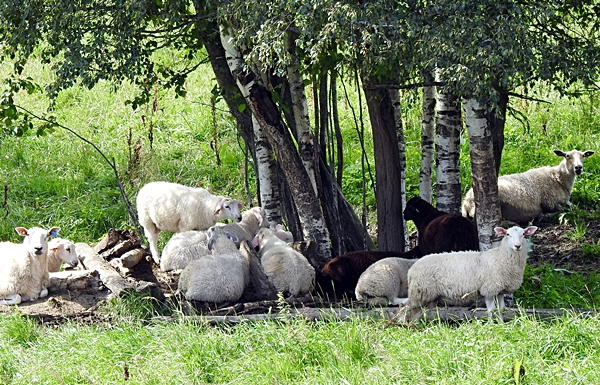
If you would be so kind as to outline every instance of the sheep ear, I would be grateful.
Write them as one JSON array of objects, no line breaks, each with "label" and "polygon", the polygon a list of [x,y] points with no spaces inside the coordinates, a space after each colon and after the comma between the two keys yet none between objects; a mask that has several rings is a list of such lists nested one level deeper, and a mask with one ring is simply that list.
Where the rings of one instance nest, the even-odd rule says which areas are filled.
[{"label": "sheep ear", "polygon": [[283,226],[281,224],[277,224],[275,228],[275,229],[279,231],[283,229]]},{"label": "sheep ear", "polygon": [[22,227],[16,227],[15,229],[18,234],[22,236],[27,236],[28,232],[28,230],[26,228]]},{"label": "sheep ear", "polygon": [[507,234],[507,230],[501,227],[495,227],[494,230],[496,234],[496,235],[501,237],[506,235]]},{"label": "sheep ear", "polygon": [[220,202],[219,202],[217,206],[216,206],[213,214],[215,215],[218,214],[223,207],[223,201],[222,201]]},{"label": "sheep ear", "polygon": [[589,151],[585,151],[583,155],[584,157],[588,157],[594,154],[594,151],[588,150]]},{"label": "sheep ear", "polygon": [[558,156],[562,156],[563,158],[566,154],[566,153],[560,150],[554,150],[554,153]]},{"label": "sheep ear", "polygon": [[60,231],[60,227],[53,227],[48,231],[48,235],[51,236],[58,236],[58,232]]},{"label": "sheep ear", "polygon": [[233,242],[235,243],[239,242],[239,238],[233,234],[229,233],[226,233],[227,237]]},{"label": "sheep ear", "polygon": [[524,231],[524,235],[530,235],[534,234],[538,227],[534,226],[528,226]]}]

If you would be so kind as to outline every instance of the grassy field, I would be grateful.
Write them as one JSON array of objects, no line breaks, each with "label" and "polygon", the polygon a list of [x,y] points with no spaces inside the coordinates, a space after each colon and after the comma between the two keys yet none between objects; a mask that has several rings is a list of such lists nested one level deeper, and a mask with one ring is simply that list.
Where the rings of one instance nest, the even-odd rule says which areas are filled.
[{"label": "grassy field", "polygon": [[[110,304],[103,309],[107,323],[98,325],[66,324],[56,329],[42,327],[18,312],[0,317],[0,384],[203,384],[208,383],[259,384],[401,384],[600,384],[600,375],[596,368],[600,353],[600,320],[597,316],[585,318],[572,314],[548,322],[524,316],[505,324],[477,321],[452,326],[436,323],[410,328],[388,326],[382,321],[356,319],[342,322],[270,322],[212,327],[182,319],[172,323],[158,322],[142,298],[128,303]],[[124,84],[116,89],[104,83],[89,91],[76,87],[61,94],[52,110],[58,121],[95,144],[110,159],[114,159],[131,201],[142,184],[154,180],[165,180],[204,187],[246,201],[243,180],[248,169],[251,189],[254,182],[250,167],[246,167],[240,139],[222,101],[211,114],[210,92],[213,83],[211,72],[205,68],[193,74],[186,85],[188,97],[178,100],[166,89],[156,89],[156,110],[150,104],[134,112],[125,102],[136,94],[134,88]],[[0,208],[0,239],[19,242],[14,226],[61,226],[61,236],[93,244],[103,237],[109,228],[130,228],[111,168],[90,145],[60,128],[47,136],[0,136],[0,181],[6,193]],[[598,101],[593,97],[570,100],[560,98],[542,87],[538,96],[552,103],[517,101],[511,106],[529,118],[529,128],[511,117],[507,122],[502,174],[559,163],[551,149],[596,150],[600,129]],[[531,285],[522,288],[533,302],[545,307],[594,306],[599,299],[565,299],[566,288],[597,287],[598,274],[560,275],[544,267],[526,274],[547,277],[546,293]],[[577,181],[573,196],[574,208],[566,214],[577,223],[597,222],[600,193],[600,154],[587,160],[585,174]],[[344,193],[358,209],[362,199],[360,149],[350,107],[343,97],[340,101],[346,143]],[[418,193],[420,122],[418,98],[415,93],[404,94],[409,196]],[[40,95],[20,95],[18,104],[41,115],[50,103]],[[41,82],[51,76],[40,64],[31,62],[26,73]],[[470,185],[467,142],[461,155],[464,190]],[[525,371],[525,377],[514,376],[512,371],[521,364]],[[591,255],[600,255],[598,244],[588,244]],[[367,199],[371,214],[375,203],[371,189]],[[216,163],[215,148],[219,151],[221,165]],[[0,64],[0,79],[8,66]],[[139,138],[140,148],[136,154],[133,146]],[[353,107],[357,107],[355,95],[350,97]],[[211,143],[216,128],[217,142]]]}]

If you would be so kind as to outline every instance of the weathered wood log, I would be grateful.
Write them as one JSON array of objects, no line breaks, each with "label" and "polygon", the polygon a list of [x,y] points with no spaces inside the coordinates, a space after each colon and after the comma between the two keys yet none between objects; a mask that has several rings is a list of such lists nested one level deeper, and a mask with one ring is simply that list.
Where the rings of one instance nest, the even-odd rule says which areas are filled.
[{"label": "weathered wood log", "polygon": [[139,243],[139,239],[132,230],[117,230],[110,228],[105,237],[93,247],[94,251],[100,254],[120,243],[127,240],[137,240]]},{"label": "weathered wood log", "polygon": [[268,279],[263,270],[260,261],[256,252],[246,240],[240,244],[240,251],[244,257],[248,258],[250,269],[249,282],[243,293],[240,301],[245,302],[251,302],[261,300],[275,299],[277,297],[277,293],[274,287]]},{"label": "weathered wood log", "polygon": [[97,271],[102,282],[113,294],[117,296],[121,295],[121,292],[134,289],[134,286],[124,278],[105,260],[96,253],[92,247],[85,243],[77,243],[76,248],[79,259],[86,269]]},{"label": "weathered wood log", "polygon": [[89,270],[66,270],[68,271],[53,272],[49,274],[48,290],[50,294],[72,291],[100,291],[102,283],[97,272]]}]

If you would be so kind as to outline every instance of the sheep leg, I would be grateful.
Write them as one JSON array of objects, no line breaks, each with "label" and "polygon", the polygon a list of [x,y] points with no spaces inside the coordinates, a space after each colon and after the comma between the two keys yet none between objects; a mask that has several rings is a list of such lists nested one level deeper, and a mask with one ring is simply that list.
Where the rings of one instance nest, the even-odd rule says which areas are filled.
[{"label": "sheep leg", "polygon": [[404,306],[408,301],[408,298],[396,298],[391,301],[390,302],[391,306],[392,305]]},{"label": "sheep leg", "polygon": [[2,300],[0,300],[0,305],[7,305],[20,304],[21,302],[21,296],[18,294],[9,294],[11,295],[6,295],[6,298]]},{"label": "sheep leg", "polygon": [[144,231],[149,244],[151,254],[153,259],[157,264],[160,263],[160,255],[158,251],[158,237],[160,230],[156,226],[152,226],[153,228],[144,227]]},{"label": "sheep leg", "polygon": [[497,296],[498,306],[499,310],[503,310],[505,307],[504,294],[498,294]]},{"label": "sheep leg", "polygon": [[48,290],[45,288],[41,290],[39,294],[39,298],[43,298],[48,296]]}]

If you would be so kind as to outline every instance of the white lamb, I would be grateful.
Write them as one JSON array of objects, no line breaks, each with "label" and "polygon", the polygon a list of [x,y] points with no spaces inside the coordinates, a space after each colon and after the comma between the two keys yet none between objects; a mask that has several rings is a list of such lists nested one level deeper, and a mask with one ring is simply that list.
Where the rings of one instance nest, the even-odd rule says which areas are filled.
[{"label": "white lamb", "polygon": [[276,236],[282,240],[287,243],[290,243],[294,242],[293,236],[291,232],[284,229],[282,225],[281,224],[277,224],[274,231]]},{"label": "white lamb", "polygon": [[256,235],[259,229],[267,227],[269,226],[265,210],[260,207],[252,207],[242,213],[242,220],[238,223],[231,223],[220,226],[220,230],[227,232],[236,236],[240,240],[238,242],[247,241],[251,242]]},{"label": "white lamb", "polygon": [[60,269],[63,262],[72,268],[78,266],[79,261],[77,256],[75,244],[69,240],[61,238],[55,238],[48,243],[48,247],[47,262],[48,272],[58,272]]},{"label": "white lamb", "polygon": [[240,210],[242,206],[237,200],[222,196],[213,195],[203,188],[195,188],[168,182],[151,182],[142,187],[137,196],[137,204],[138,218],[148,240],[152,257],[156,263],[160,263],[160,254],[158,250],[158,236],[161,231],[174,232],[180,232],[194,230],[206,230],[221,220],[232,219],[238,223],[241,219]]},{"label": "white lamb", "polygon": [[249,281],[249,261],[240,253],[235,244],[237,240],[235,236],[215,230],[208,242],[208,246],[212,254],[196,260],[190,261],[181,274],[177,292],[183,294],[187,300],[201,301],[214,303],[229,302],[235,302],[241,297]]},{"label": "white lamb", "polygon": [[364,301],[369,306],[399,305],[403,303],[408,293],[407,273],[409,269],[418,259],[408,259],[393,257],[389,257],[380,260],[369,266],[360,276],[355,289],[356,298],[360,301]]},{"label": "white lamb", "polygon": [[277,237],[273,230],[266,228],[261,228],[253,241],[254,246],[259,246],[259,255],[261,262],[265,274],[276,290],[294,296],[304,295],[310,292],[314,287],[315,271],[313,267],[303,255],[293,249],[284,241]]},{"label": "white lamb", "polygon": [[207,245],[209,235],[209,231],[196,231],[192,230],[174,234],[167,243],[163,249],[160,264],[160,269],[164,271],[181,270],[185,268],[189,262],[211,254]]},{"label": "white lamb", "polygon": [[524,237],[532,235],[537,229],[534,225],[525,229],[515,226],[507,230],[501,227],[496,227],[495,231],[498,236],[503,236],[500,246],[483,252],[453,252],[427,255],[418,260],[408,271],[408,314],[412,320],[420,319],[422,307],[435,305],[436,301],[460,302],[464,297],[471,296],[478,293],[484,297],[489,317],[495,308],[496,300],[501,311],[504,307],[504,294],[513,292],[521,286],[527,257],[531,246],[530,241]]},{"label": "white lamb", "polygon": [[[582,173],[583,167],[583,159],[594,154],[594,151],[586,151],[582,152],[577,150],[566,152],[555,150],[555,154],[564,158],[558,165],[553,167],[547,166],[528,170],[522,173],[503,175],[498,178],[498,195],[503,219],[520,223],[529,221],[537,218],[542,214],[558,212],[564,205],[569,203],[576,177]],[[476,210],[473,192],[470,188],[462,202],[462,216],[474,218]]]},{"label": "white lamb", "polygon": [[0,271],[0,305],[7,305],[18,304],[24,301],[31,301],[48,296],[47,284],[49,276],[47,268],[48,238],[52,236],[56,236],[60,228],[54,227],[49,230],[35,227],[30,229],[22,227],[14,228],[24,239],[22,244],[7,242],[0,243],[0,257],[3,267]]}]

